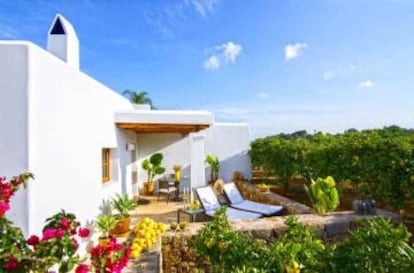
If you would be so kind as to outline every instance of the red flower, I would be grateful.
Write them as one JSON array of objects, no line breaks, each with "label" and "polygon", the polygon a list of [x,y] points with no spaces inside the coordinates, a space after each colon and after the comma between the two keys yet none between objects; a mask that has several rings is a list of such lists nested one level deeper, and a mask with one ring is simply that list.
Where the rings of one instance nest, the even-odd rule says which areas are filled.
[{"label": "red flower", "polygon": [[87,265],[83,264],[79,264],[76,268],[75,273],[87,273],[89,272],[88,267]]},{"label": "red flower", "polygon": [[43,232],[42,241],[48,240],[55,237],[56,235],[56,229],[52,228],[48,228]]},{"label": "red flower", "polygon": [[18,265],[17,259],[12,256],[9,256],[7,263],[4,265],[4,269],[8,270],[6,271],[10,271],[17,270],[19,267],[19,263]]},{"label": "red flower", "polygon": [[0,217],[4,216],[4,215],[10,208],[9,204],[3,201],[0,201]]},{"label": "red flower", "polygon": [[75,238],[71,238],[72,243],[75,249],[77,250],[79,246],[79,245],[76,239]]},{"label": "red flower", "polygon": [[66,219],[68,218],[64,217],[63,217],[60,224],[61,228],[65,230],[69,229],[71,225],[71,222]]},{"label": "red flower", "polygon": [[40,240],[39,241],[39,237],[35,235],[31,235],[28,239],[27,241],[28,245],[34,246],[38,244]]},{"label": "red flower", "polygon": [[55,237],[59,239],[63,237],[65,234],[65,230],[61,229],[57,229],[55,233]]},{"label": "red flower", "polygon": [[10,198],[13,194],[13,189],[11,184],[7,183],[8,184],[4,184],[0,185],[0,198],[7,202],[8,202]]},{"label": "red flower", "polygon": [[89,237],[90,233],[90,230],[86,228],[80,228],[78,232],[78,234],[81,238],[85,238]]}]

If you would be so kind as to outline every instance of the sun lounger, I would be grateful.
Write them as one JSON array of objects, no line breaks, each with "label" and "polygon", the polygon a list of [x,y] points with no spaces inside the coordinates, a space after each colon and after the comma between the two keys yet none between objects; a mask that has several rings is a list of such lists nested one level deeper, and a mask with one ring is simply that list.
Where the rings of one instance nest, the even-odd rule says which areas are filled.
[{"label": "sun lounger", "polygon": [[234,183],[229,183],[224,185],[224,191],[225,195],[229,201],[229,206],[236,209],[248,211],[262,214],[265,216],[273,216],[282,215],[285,209],[281,206],[272,205],[260,203],[244,199],[243,197]]},{"label": "sun lounger", "polygon": [[[206,215],[210,217],[213,217],[216,211],[222,207],[217,197],[210,186],[205,187],[201,187],[195,189],[196,194],[204,210]],[[263,214],[246,211],[228,207],[226,213],[229,220],[246,219],[257,219],[263,217]]]}]

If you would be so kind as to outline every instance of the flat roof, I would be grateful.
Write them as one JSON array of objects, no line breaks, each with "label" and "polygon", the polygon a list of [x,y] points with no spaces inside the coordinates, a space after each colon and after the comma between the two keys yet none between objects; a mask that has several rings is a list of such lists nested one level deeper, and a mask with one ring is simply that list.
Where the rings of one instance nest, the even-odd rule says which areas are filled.
[{"label": "flat roof", "polygon": [[137,110],[129,110],[117,111],[115,114],[115,122],[118,128],[132,130],[138,133],[185,133],[196,132],[201,130],[207,128],[214,123],[214,117],[211,112],[203,111],[189,111],[167,110]]}]

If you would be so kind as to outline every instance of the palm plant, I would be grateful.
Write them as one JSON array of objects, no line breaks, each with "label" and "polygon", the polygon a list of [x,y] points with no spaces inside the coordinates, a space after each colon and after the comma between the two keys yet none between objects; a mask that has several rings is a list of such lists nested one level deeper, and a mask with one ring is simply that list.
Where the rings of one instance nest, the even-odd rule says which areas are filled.
[{"label": "palm plant", "polygon": [[97,220],[97,227],[99,231],[100,231],[102,235],[101,238],[109,238],[109,236],[110,230],[114,228],[116,224],[116,220],[114,216],[110,215],[108,215],[102,214],[104,215],[99,216]]},{"label": "palm plant", "polygon": [[211,155],[210,154],[206,156],[206,160],[205,161],[210,165],[211,171],[210,173],[211,177],[211,182],[214,183],[218,178],[219,170],[220,166],[220,162],[217,156]]},{"label": "palm plant", "polygon": [[112,198],[112,205],[119,214],[118,216],[122,219],[130,217],[129,216],[129,211],[135,208],[135,204],[134,200],[130,198],[126,195],[121,195],[117,194],[115,198]]},{"label": "palm plant", "polygon": [[127,97],[130,101],[131,103],[138,104],[148,104],[153,108],[152,100],[149,97],[149,96],[148,92],[142,91],[135,91],[127,89],[125,90],[124,90],[122,94]]}]

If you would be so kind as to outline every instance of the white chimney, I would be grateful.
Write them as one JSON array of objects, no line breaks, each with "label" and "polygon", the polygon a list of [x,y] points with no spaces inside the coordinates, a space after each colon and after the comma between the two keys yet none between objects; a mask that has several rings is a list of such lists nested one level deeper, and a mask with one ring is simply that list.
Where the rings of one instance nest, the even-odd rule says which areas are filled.
[{"label": "white chimney", "polygon": [[70,22],[65,19],[61,14],[57,14],[50,28],[48,33],[47,46],[47,50],[54,55],[61,59],[69,65],[79,70],[79,41],[75,31],[73,27]]}]

